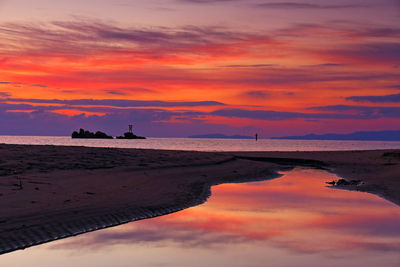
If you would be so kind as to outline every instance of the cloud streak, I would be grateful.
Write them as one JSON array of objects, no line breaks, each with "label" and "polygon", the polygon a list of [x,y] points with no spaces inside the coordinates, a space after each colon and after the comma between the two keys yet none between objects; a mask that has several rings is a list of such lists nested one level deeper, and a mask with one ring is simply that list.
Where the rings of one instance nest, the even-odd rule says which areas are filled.
[{"label": "cloud streak", "polygon": [[320,10],[339,9],[347,9],[362,8],[367,7],[366,5],[354,4],[322,4],[305,3],[295,2],[272,2],[270,3],[264,3],[256,4],[256,7],[262,8],[275,9],[313,9]]},{"label": "cloud streak", "polygon": [[[225,117],[230,118],[243,118],[261,120],[268,120],[272,121],[279,120],[307,119],[368,119],[377,118],[377,116],[373,116],[370,114],[365,115],[367,116],[362,116],[362,114],[344,114],[339,112],[335,113],[315,113],[293,112],[287,112],[268,110],[255,110],[233,109],[220,109],[222,110],[217,110],[210,113],[212,115]],[[399,110],[400,113],[400,107]]]},{"label": "cloud streak", "polygon": [[400,94],[390,94],[392,95],[376,96],[356,96],[348,97],[345,99],[357,102],[363,102],[382,103],[399,103],[400,101]]},{"label": "cloud streak", "polygon": [[393,42],[375,42],[373,43],[366,43],[349,45],[338,49],[329,50],[325,52],[327,56],[345,61],[352,62],[362,62],[366,64],[373,62],[377,64],[397,64],[400,60],[400,44]]},{"label": "cloud streak", "polygon": [[0,97],[7,98],[11,96],[11,94],[7,92],[0,92]]},{"label": "cloud streak", "polygon": [[80,55],[104,52],[135,52],[139,56],[145,54],[156,56],[165,53],[192,53],[194,48],[198,48],[206,54],[208,46],[214,49],[219,45],[223,45],[231,42],[245,42],[253,38],[262,38],[266,39],[269,37],[260,35],[234,31],[221,27],[204,27],[188,26],[177,28],[158,27],[148,28],[122,27],[97,21],[89,20],[82,20],[80,21],[54,21],[43,25],[39,24],[15,23],[3,23],[0,27],[0,36],[3,40],[3,53],[16,53],[21,51],[27,50],[31,53],[58,55],[62,54],[71,55]]},{"label": "cloud streak", "polygon": [[178,0],[181,2],[191,3],[198,4],[212,4],[219,3],[230,2],[241,1],[239,0]]},{"label": "cloud streak", "polygon": [[270,95],[267,92],[259,90],[255,90],[251,91],[247,91],[242,94],[243,96],[253,99],[264,99],[268,97]]},{"label": "cloud streak", "polygon": [[352,114],[356,117],[366,119],[387,118],[400,118],[400,107],[387,107],[381,106],[377,107],[365,106],[340,105],[339,105],[330,105],[326,106],[322,106],[309,108],[310,110],[314,110],[334,112],[344,112]]},{"label": "cloud streak", "polygon": [[125,107],[187,107],[210,106],[224,106],[225,104],[220,102],[214,101],[193,101],[183,102],[153,101],[135,100],[113,99],[80,99],[72,100],[50,99],[28,99],[12,98],[8,98],[7,101],[10,102],[26,102],[38,104],[61,104],[65,105],[86,106],[102,106]]}]

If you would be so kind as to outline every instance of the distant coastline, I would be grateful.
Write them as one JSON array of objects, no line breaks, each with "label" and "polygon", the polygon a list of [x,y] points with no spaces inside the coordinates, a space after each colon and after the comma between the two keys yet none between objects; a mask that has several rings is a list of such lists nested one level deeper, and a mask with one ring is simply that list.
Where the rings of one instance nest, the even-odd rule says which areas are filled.
[{"label": "distant coastline", "polygon": [[188,138],[193,138],[216,139],[253,139],[255,138],[251,136],[235,135],[226,135],[217,133],[215,134],[210,134],[196,135],[188,136]]},{"label": "distant coastline", "polygon": [[370,141],[400,141],[400,130],[388,130],[386,131],[362,131],[346,134],[337,134],[331,133],[319,135],[315,134],[311,134],[300,136],[291,136],[277,137],[273,137],[270,139],[279,139],[302,140],[337,140]]}]

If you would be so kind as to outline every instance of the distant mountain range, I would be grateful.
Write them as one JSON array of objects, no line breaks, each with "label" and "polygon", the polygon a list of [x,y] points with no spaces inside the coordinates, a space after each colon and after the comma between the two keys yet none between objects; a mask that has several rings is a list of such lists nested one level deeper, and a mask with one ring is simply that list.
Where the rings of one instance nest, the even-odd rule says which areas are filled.
[{"label": "distant mountain range", "polygon": [[188,136],[188,138],[202,138],[219,139],[254,139],[255,137],[248,136],[236,135],[228,135],[220,134],[216,133],[218,134],[212,134],[196,135]]},{"label": "distant mountain range", "polygon": [[331,134],[333,133],[319,135],[311,134],[300,136],[272,137],[271,139],[280,139],[313,140],[353,140],[376,141],[400,141],[400,131],[394,130],[388,130],[386,131],[364,131],[356,132],[348,134]]}]

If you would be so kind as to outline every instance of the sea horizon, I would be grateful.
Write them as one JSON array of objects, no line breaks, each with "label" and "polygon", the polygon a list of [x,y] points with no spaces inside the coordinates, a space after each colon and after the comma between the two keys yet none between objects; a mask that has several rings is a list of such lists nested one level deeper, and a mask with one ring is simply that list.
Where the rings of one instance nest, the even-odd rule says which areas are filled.
[{"label": "sea horizon", "polygon": [[18,136],[0,135],[0,143],[22,145],[44,145],[67,146],[107,147],[124,148],[151,149],[174,150],[203,151],[207,152],[228,151],[333,151],[366,150],[400,149],[400,141],[386,141],[332,140],[298,140],[276,139],[260,139],[257,141],[253,139],[225,139],[176,137],[149,137],[144,140],[99,139],[74,139],[69,136]]}]

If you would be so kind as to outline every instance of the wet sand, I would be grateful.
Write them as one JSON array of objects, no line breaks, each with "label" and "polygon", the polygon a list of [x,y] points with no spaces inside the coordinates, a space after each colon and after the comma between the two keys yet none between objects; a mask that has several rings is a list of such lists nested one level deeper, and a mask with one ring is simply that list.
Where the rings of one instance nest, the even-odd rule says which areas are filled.
[{"label": "wet sand", "polygon": [[400,150],[313,152],[229,152],[219,153],[157,150],[99,148],[50,146],[0,145],[0,254],[70,236],[132,221],[163,215],[203,203],[210,194],[210,186],[222,183],[272,179],[280,176],[279,171],[288,170],[299,167],[324,169],[349,180],[355,179],[363,181],[363,185],[344,189],[365,191],[377,194],[399,205],[400,201]]}]

